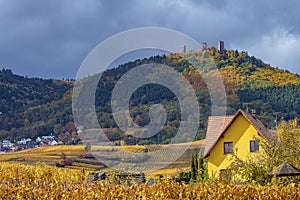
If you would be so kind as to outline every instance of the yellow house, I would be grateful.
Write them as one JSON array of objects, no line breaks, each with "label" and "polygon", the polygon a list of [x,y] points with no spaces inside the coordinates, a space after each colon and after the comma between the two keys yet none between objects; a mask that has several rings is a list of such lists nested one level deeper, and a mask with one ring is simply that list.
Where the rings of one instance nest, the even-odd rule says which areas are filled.
[{"label": "yellow house", "polygon": [[265,126],[257,119],[255,115],[250,114],[240,109],[234,116],[213,116],[209,117],[208,121],[208,125],[203,155],[207,162],[208,169],[208,173],[210,177],[214,176],[218,177],[219,176],[226,175],[227,171],[227,167],[232,163],[232,154],[235,153],[238,157],[242,159],[246,159],[248,155],[252,154],[254,155],[261,152],[260,140],[258,139],[266,138],[269,133]]}]

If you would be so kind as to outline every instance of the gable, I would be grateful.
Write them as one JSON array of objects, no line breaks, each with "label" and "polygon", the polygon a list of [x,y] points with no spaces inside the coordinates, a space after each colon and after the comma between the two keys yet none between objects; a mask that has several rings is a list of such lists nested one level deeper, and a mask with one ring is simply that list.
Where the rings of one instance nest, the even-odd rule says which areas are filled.
[{"label": "gable", "polygon": [[[268,130],[265,127],[256,117],[256,116],[250,114],[240,109],[237,112],[234,116],[213,117],[210,118],[209,125],[207,129],[207,133],[206,135],[204,152],[203,157],[206,158],[210,153],[215,146],[217,144],[221,137],[223,137],[226,132],[232,125],[238,117],[238,116],[242,116],[243,117],[248,121],[250,125],[252,125],[259,135],[267,139],[269,134]],[[219,120],[223,119],[223,123],[218,121]]]}]

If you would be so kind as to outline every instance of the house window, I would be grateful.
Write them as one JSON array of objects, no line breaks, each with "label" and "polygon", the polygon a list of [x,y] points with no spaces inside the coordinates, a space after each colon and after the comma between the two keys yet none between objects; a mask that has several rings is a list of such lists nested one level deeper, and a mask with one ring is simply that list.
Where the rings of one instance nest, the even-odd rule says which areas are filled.
[{"label": "house window", "polygon": [[259,151],[259,141],[255,140],[251,140],[253,141],[250,141],[250,152],[254,152]]},{"label": "house window", "polygon": [[233,152],[233,142],[224,142],[224,154],[234,153]]}]

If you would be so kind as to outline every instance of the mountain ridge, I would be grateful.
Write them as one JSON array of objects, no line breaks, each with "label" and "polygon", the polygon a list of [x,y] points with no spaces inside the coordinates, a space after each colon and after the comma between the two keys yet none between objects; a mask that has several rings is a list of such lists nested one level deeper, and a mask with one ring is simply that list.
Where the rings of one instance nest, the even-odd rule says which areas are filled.
[{"label": "mountain ridge", "polygon": [[[205,52],[210,55],[210,59],[214,62],[222,77],[225,85],[227,97],[227,114],[233,114],[239,108],[245,108],[246,103],[250,110],[255,110],[264,123],[270,128],[274,127],[274,116],[285,119],[289,119],[299,116],[300,112],[299,106],[300,80],[299,75],[273,67],[246,53],[235,50],[227,50],[223,53],[218,52],[214,47],[208,47]],[[68,126],[73,122],[72,109],[72,89],[74,82],[70,80],[61,80],[30,78],[14,75],[11,70],[3,69],[0,73],[0,90],[1,94],[0,105],[0,139],[18,139],[22,137],[35,137],[52,133],[59,135],[67,131],[72,131]],[[137,142],[136,138],[128,137],[117,128],[112,116],[109,102],[112,89],[121,76],[131,69],[141,64],[152,63],[160,63],[170,66],[185,76],[196,92],[203,117],[200,120],[199,132],[196,139],[200,139],[204,137],[207,118],[210,114],[210,103],[208,90],[200,74],[178,53],[154,56],[148,58],[140,59],[120,65],[103,73],[96,95],[96,107],[99,123],[107,130],[106,134],[112,140],[123,140],[130,144]],[[174,95],[166,88],[153,85],[147,85],[135,91],[130,102],[131,115],[135,123],[141,126],[146,125],[149,121],[148,111],[152,104],[162,102],[169,114],[165,129],[160,132],[157,136],[148,140],[139,140],[139,144],[156,143],[168,143],[178,128],[180,122],[179,105]],[[184,56],[195,56],[198,60],[204,57],[203,52],[188,52]],[[271,102],[266,94],[273,96]],[[285,102],[281,99],[290,99]],[[279,101],[275,96],[280,96]],[[151,96],[152,92],[157,96]]]}]

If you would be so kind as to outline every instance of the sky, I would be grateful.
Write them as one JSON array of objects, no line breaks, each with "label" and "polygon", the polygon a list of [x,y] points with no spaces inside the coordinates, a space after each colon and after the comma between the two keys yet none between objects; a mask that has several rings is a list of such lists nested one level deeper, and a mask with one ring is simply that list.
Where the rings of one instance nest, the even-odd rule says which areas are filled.
[{"label": "sky", "polygon": [[12,69],[14,73],[30,77],[55,78],[74,78],[83,60],[94,47],[112,35],[134,28],[147,27],[158,27],[174,29],[183,33],[193,38],[200,43],[205,40],[209,46],[216,46],[219,40],[225,41],[225,48],[245,51],[254,56],[275,67],[285,69],[291,72],[300,74],[300,58],[299,54],[300,40],[300,1],[294,0],[285,1],[273,0],[255,0],[251,1],[231,0],[217,0],[213,1],[195,0],[97,0],[13,0],[0,0],[0,68],[7,68]]}]

